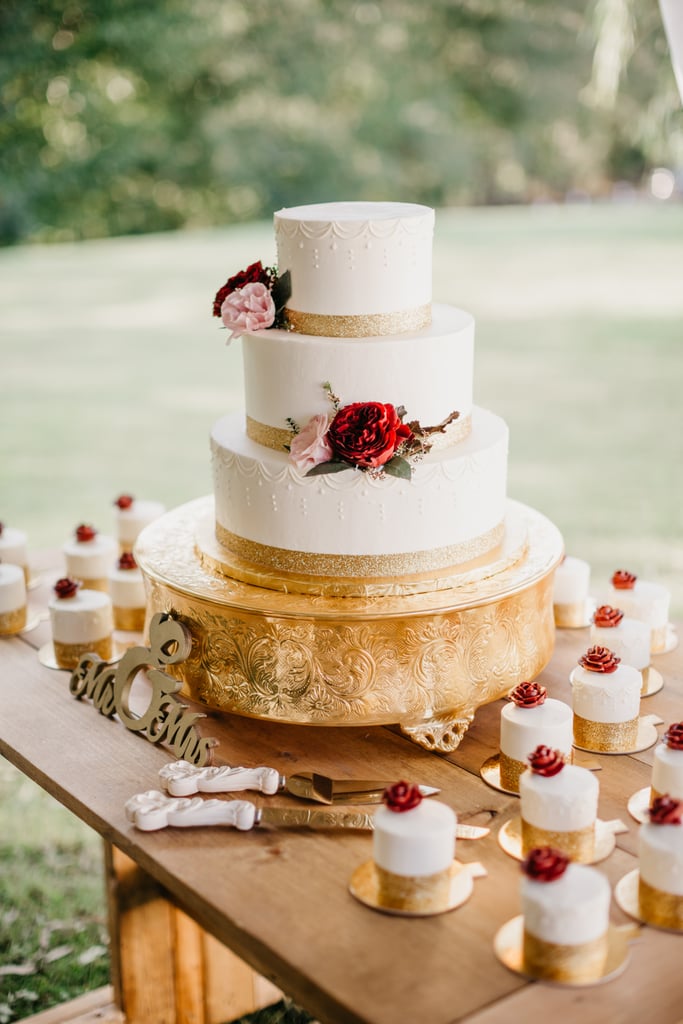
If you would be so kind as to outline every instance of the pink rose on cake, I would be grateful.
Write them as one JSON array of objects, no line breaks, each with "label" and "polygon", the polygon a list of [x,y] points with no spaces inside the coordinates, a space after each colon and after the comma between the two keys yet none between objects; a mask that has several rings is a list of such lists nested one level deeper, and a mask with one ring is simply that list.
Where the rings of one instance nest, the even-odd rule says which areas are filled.
[{"label": "pink rose on cake", "polygon": [[221,318],[225,327],[231,331],[230,340],[241,335],[243,331],[253,332],[269,328],[274,323],[276,310],[270,291],[265,285],[259,282],[255,282],[246,285],[226,297],[221,307]]},{"label": "pink rose on cake", "polygon": [[316,414],[292,440],[290,447],[290,455],[295,465],[301,472],[305,473],[316,466],[329,461],[333,458],[333,451],[327,439],[329,420],[325,414]]}]

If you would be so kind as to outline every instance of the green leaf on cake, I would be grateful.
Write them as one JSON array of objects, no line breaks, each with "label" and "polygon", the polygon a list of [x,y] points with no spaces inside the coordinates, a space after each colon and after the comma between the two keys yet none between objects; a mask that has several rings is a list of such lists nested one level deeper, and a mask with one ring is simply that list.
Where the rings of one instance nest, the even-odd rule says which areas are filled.
[{"label": "green leaf on cake", "polygon": [[277,277],[272,287],[271,296],[277,312],[283,309],[291,295],[292,290],[291,283],[291,275],[288,269],[281,276]]},{"label": "green leaf on cake", "polygon": [[340,461],[328,461],[316,465],[305,474],[307,476],[312,476],[323,475],[340,472],[344,470],[353,468],[350,464]]},{"label": "green leaf on cake", "polygon": [[395,456],[383,466],[384,472],[388,475],[404,479],[411,479],[412,474],[412,470],[408,461],[401,457]]}]

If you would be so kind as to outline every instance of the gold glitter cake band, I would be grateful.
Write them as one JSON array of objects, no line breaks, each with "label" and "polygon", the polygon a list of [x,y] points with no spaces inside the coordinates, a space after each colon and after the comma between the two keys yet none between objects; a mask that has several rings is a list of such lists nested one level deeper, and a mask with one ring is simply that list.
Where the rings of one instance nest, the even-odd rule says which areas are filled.
[{"label": "gold glitter cake band", "polygon": [[603,974],[608,952],[608,943],[607,934],[590,941],[573,945],[549,942],[538,938],[525,931],[523,942],[523,961],[524,969],[535,978],[568,983],[586,982],[599,979]]},{"label": "gold glitter cake band", "polygon": [[637,744],[638,724],[638,717],[628,721],[613,723],[605,723],[588,720],[574,713],[573,720],[573,727],[574,741],[577,746],[596,752],[625,752],[632,751]]},{"label": "gold glitter cake band", "polygon": [[313,336],[344,338],[382,337],[405,332],[419,330],[431,324],[432,314],[431,302],[420,307],[389,313],[383,313],[352,315],[329,315],[304,312],[285,307],[285,315],[289,328],[297,333]]},{"label": "gold glitter cake band", "polygon": [[83,589],[94,590],[105,592],[108,592],[109,588],[108,580],[105,578],[92,578],[88,579],[75,576]]},{"label": "gold glitter cake band", "polygon": [[683,896],[666,892],[650,885],[639,876],[638,901],[639,913],[644,921],[655,926],[679,931],[683,931]]},{"label": "gold glitter cake band", "polygon": [[451,883],[451,872],[450,867],[443,871],[427,876],[401,876],[386,870],[375,864],[378,886],[378,903],[385,908],[420,913],[442,910],[448,906]]},{"label": "gold glitter cake band", "polygon": [[564,852],[573,861],[581,863],[589,863],[593,860],[595,849],[595,828],[594,823],[580,830],[558,831],[543,829],[532,825],[522,818],[521,822],[522,846],[522,852],[525,857],[533,848],[550,846]]},{"label": "gold glitter cake band", "polygon": [[0,613],[0,635],[11,634],[15,634],[25,628],[27,620],[27,607],[25,605],[20,608],[9,611],[10,612]]},{"label": "gold glitter cake band", "polygon": [[98,640],[82,643],[64,643],[53,640],[54,655],[58,665],[62,668],[74,669],[84,654],[94,653],[104,660],[109,660],[112,655],[112,641],[110,636]]},{"label": "gold glitter cake band", "polygon": [[113,610],[114,628],[118,630],[127,631],[142,632],[144,628],[146,608],[127,608],[114,605]]},{"label": "gold glitter cake band", "polygon": [[[506,790],[517,793],[519,792],[519,780],[521,775],[529,766],[528,762],[520,761],[510,757],[501,750],[499,756],[499,769],[501,786]],[[565,763],[573,763],[573,751],[568,754],[564,754]]]},{"label": "gold glitter cake band", "polygon": [[554,612],[555,623],[558,628],[578,628],[586,625],[586,604],[584,600],[579,602],[554,604],[553,608]]},{"label": "gold glitter cake band", "polygon": [[[277,451],[283,451],[288,448],[294,436],[293,431],[268,425],[247,416],[246,421],[246,433],[250,439],[259,444]],[[428,439],[430,450],[435,451],[442,450],[453,446],[464,440],[470,435],[472,427],[471,415],[457,420],[441,431],[431,434]]]},{"label": "gold glitter cake band", "polygon": [[501,542],[504,528],[502,523],[482,535],[462,543],[432,550],[371,555],[333,554],[302,552],[265,545],[237,536],[216,522],[216,536],[219,543],[247,561],[279,570],[314,576],[371,577],[425,572],[426,568],[433,569],[447,568],[475,559],[488,552]]}]

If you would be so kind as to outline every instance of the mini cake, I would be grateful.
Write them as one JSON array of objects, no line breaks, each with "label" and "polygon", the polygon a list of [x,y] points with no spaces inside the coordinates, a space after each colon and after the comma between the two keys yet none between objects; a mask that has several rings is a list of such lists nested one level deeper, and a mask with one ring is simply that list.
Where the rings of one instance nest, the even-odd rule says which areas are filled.
[{"label": "mini cake", "polygon": [[0,635],[8,635],[16,633],[25,628],[27,619],[26,584],[24,569],[19,565],[7,563],[0,563]]},{"label": "mini cake", "polygon": [[604,973],[608,950],[608,937],[611,891],[607,878],[594,868],[569,862],[569,858],[559,850],[546,847],[531,850],[522,866],[521,902],[524,923],[523,942],[523,969],[534,978],[573,984],[599,980]]},{"label": "mini cake", "polygon": [[500,724],[500,784],[508,791],[519,792],[519,777],[528,768],[528,756],[540,745],[544,744],[560,751],[569,763],[573,756],[573,740],[572,711],[569,705],[555,699],[547,699],[547,690],[536,682],[522,682],[509,694],[509,702],[502,708]]},{"label": "mini cake", "polygon": [[132,495],[122,494],[114,502],[115,510],[116,532],[121,552],[132,551],[137,537],[144,527],[162,515],[165,511],[164,505],[155,501],[135,499]]},{"label": "mini cake", "polygon": [[670,592],[661,584],[639,580],[635,575],[623,570],[619,570],[612,575],[609,601],[623,610],[626,616],[646,623],[651,631],[651,653],[660,653],[666,648],[666,638],[669,619]]},{"label": "mini cake", "polygon": [[384,805],[374,813],[373,858],[378,880],[378,902],[382,907],[419,913],[447,909],[451,884],[451,867],[455,853],[455,833],[457,817],[451,808],[437,801],[423,801],[418,787],[400,781],[384,792]]},{"label": "mini cake", "polygon": [[143,577],[131,552],[124,552],[119,558],[116,568],[112,569],[109,575],[109,590],[113,607],[114,629],[141,632],[144,628],[146,609],[146,597]]},{"label": "mini cake", "polygon": [[107,591],[109,574],[117,556],[117,545],[113,538],[100,534],[92,525],[82,524],[77,527],[73,538],[62,545],[66,561],[66,572],[68,576],[80,582],[84,589]]},{"label": "mini cake", "polygon": [[649,821],[641,825],[639,832],[639,878],[638,901],[639,915],[645,922],[660,927],[683,931],[683,803],[664,795],[657,798],[649,811]]},{"label": "mini cake", "polygon": [[593,617],[590,636],[592,645],[608,647],[623,663],[640,671],[643,679],[643,690],[646,690],[650,661],[650,630],[647,624],[635,619],[625,618],[622,610],[608,605],[602,605],[596,611]]},{"label": "mini cake", "polygon": [[16,528],[10,527],[0,523],[0,562],[18,565],[22,567],[27,585],[29,579],[28,556],[27,550],[28,546],[26,533]]},{"label": "mini cake", "polygon": [[586,622],[586,604],[589,596],[590,574],[590,565],[586,562],[573,556],[565,556],[555,570],[554,579],[553,600],[554,614],[556,626],[560,628],[571,628],[584,626]]},{"label": "mini cake", "polygon": [[670,724],[662,738],[662,742],[655,747],[651,779],[651,805],[660,796],[667,794],[674,799],[683,801],[683,722]]},{"label": "mini cake", "polygon": [[529,757],[530,768],[521,775],[519,782],[522,829],[522,853],[526,856],[533,847],[550,845],[564,852],[574,861],[586,863],[593,859],[599,788],[597,779],[588,769],[566,764],[560,752],[540,745]]},{"label": "mini cake", "polygon": [[641,673],[631,666],[620,664],[620,659],[607,647],[593,646],[581,657],[571,676],[572,690],[574,741],[578,747],[598,752],[628,752],[636,748],[642,681]]},{"label": "mini cake", "polygon": [[76,581],[63,577],[55,583],[54,594],[49,603],[49,610],[55,659],[60,668],[74,669],[83,655],[92,651],[105,661],[112,657],[112,642],[113,620],[111,599],[108,594],[96,590],[81,589]]}]

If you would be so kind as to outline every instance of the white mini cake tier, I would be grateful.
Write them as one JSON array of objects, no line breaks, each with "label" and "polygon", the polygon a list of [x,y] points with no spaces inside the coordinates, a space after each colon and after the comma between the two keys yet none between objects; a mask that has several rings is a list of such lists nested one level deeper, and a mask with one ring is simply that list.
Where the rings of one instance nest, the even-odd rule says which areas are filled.
[{"label": "white mini cake tier", "polygon": [[555,776],[542,776],[527,769],[520,777],[519,784],[522,819],[536,828],[551,832],[574,832],[593,826],[597,818],[599,784],[593,773],[582,767],[566,764]]},{"label": "white mini cake tier", "polygon": [[651,644],[653,653],[663,648],[665,631],[669,621],[670,591],[659,583],[636,579],[633,589],[618,589],[612,586],[607,599],[609,603],[623,611],[625,616],[648,624],[652,632]]},{"label": "white mini cake tier", "polygon": [[111,634],[113,630],[112,602],[108,594],[99,591],[80,589],[72,597],[66,598],[52,597],[49,603],[49,610],[53,641],[58,643],[78,645],[101,640]]},{"label": "white mini cake tier", "polygon": [[26,587],[23,566],[2,562],[0,566],[0,615],[6,615],[26,607]]},{"label": "white mini cake tier", "polygon": [[449,867],[455,856],[455,833],[457,818],[454,811],[446,805],[433,799],[428,801],[423,800],[416,808],[402,812],[395,812],[384,806],[378,808],[374,816],[373,847],[373,860],[377,866],[396,875],[411,877],[429,876],[445,870]]},{"label": "white mini cake tier", "polygon": [[523,877],[521,884],[521,899],[525,931],[542,941],[559,945],[577,945],[593,941],[606,934],[608,929],[611,892],[609,883],[604,875],[594,868],[580,864],[570,863],[561,877],[551,882],[543,882]]},{"label": "white mini cake tier", "polygon": [[646,623],[633,619],[623,618],[617,626],[609,627],[591,625],[590,638],[591,644],[606,647],[619,657],[623,664],[630,666],[638,670],[642,670],[650,666],[650,630]]},{"label": "white mini cake tier", "polygon": [[[283,209],[274,214],[278,273],[291,272],[292,293],[286,309],[321,316],[360,317],[414,311],[430,305],[432,297],[432,251],[434,211],[428,207],[401,203],[338,202]],[[308,327],[303,333],[321,333]],[[356,337],[363,331],[351,331]]]},{"label": "white mini cake tier", "polygon": [[117,537],[121,545],[130,549],[144,527],[165,513],[165,507],[161,502],[135,499],[130,507],[123,509],[115,507],[115,521]]},{"label": "white mini cake tier", "polygon": [[461,564],[484,555],[500,544],[506,503],[508,429],[503,420],[488,411],[474,409],[472,434],[455,448],[430,453],[414,466],[410,480],[387,476],[377,479],[353,467],[331,475],[306,477],[297,470],[287,453],[267,449],[246,437],[240,415],[224,417],[212,429],[212,453],[217,537],[220,543],[248,561],[278,569],[324,575],[369,577],[414,573]]},{"label": "white mini cake tier", "polygon": [[0,563],[8,563],[26,568],[28,562],[27,545],[27,536],[25,532],[16,528],[4,526],[0,534]]},{"label": "white mini cake tier", "polygon": [[568,605],[586,601],[589,595],[590,575],[590,564],[573,556],[566,556],[556,569],[554,576],[553,599],[554,604]]},{"label": "white mini cake tier", "polygon": [[67,541],[63,546],[63,552],[65,557],[67,575],[77,580],[87,580],[106,579],[115,561],[118,550],[118,546],[114,538],[98,533],[92,540],[80,542],[74,539]]},{"label": "white mini cake tier", "polygon": [[247,425],[249,435],[264,444],[283,446],[278,436],[287,430],[287,421],[290,417],[301,429],[314,414],[335,415],[322,384],[328,382],[343,404],[377,401],[405,407],[405,422],[418,420],[422,427],[437,426],[455,411],[461,415],[448,432],[458,437],[466,435],[472,407],[474,324],[470,314],[451,306],[433,306],[433,320],[430,326],[409,334],[372,338],[315,337],[282,330],[267,330],[256,335],[242,334]]},{"label": "white mini cake tier", "polygon": [[640,879],[655,889],[678,896],[683,896],[683,825],[646,823],[640,826],[638,844]]},{"label": "white mini cake tier", "polygon": [[609,723],[628,722],[638,717],[640,709],[640,698],[642,686],[642,676],[638,670],[628,665],[620,664],[613,673],[592,672],[579,665],[573,672],[572,683],[572,704],[574,713],[582,718],[592,722]]},{"label": "white mini cake tier", "polygon": [[139,569],[123,569],[115,568],[109,572],[109,591],[113,605],[120,608],[132,609],[145,608],[146,596],[143,576]]},{"label": "white mini cake tier", "polygon": [[667,795],[676,800],[683,801],[683,750],[670,748],[664,741],[655,746],[651,780],[651,787],[660,795]]},{"label": "white mini cake tier", "polygon": [[573,745],[572,709],[566,703],[550,698],[542,704],[530,708],[519,706],[510,700],[501,710],[500,733],[500,751],[508,757],[519,762],[526,762],[529,755],[540,745],[545,745],[571,756]]}]

